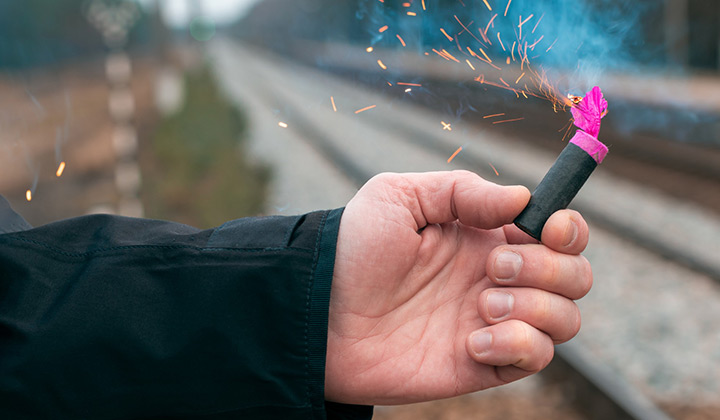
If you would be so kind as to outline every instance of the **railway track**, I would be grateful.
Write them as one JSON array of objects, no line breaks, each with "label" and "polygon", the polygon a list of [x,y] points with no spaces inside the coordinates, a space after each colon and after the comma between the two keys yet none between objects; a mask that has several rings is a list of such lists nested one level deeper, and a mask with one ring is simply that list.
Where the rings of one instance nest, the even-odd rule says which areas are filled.
[{"label": "railway track", "polygon": [[[572,392],[574,406],[585,418],[648,419],[670,419],[653,401],[616,374],[585,356],[583,350],[572,343],[558,346],[555,360],[543,374],[550,381],[561,384]],[[325,126],[328,114],[318,115],[314,108],[306,105],[307,101],[302,92],[293,92],[303,88],[284,78],[282,74],[273,74],[274,69],[268,67],[256,70],[256,74],[263,74],[264,82],[258,84],[254,93],[267,109],[282,109],[282,120],[305,142],[334,167],[357,189],[379,171],[367,165],[367,160],[360,159],[345,145],[338,143]],[[383,113],[377,113],[372,116],[372,124],[375,129],[406,140],[408,148],[422,149],[431,154],[448,154],[448,143],[440,140],[428,132]],[[477,158],[470,154],[457,155],[458,162],[469,167],[477,166]],[[521,181],[520,176],[503,174],[503,181]],[[626,228],[616,228],[615,232],[627,237]],[[691,264],[696,271],[705,268]]]}]

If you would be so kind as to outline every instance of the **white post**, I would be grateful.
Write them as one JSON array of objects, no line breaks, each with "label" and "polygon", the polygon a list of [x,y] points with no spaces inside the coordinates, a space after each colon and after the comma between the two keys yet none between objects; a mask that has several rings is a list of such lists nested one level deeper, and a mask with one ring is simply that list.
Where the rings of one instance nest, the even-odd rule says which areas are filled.
[{"label": "white post", "polygon": [[142,217],[144,213],[143,205],[139,197],[141,178],[137,156],[138,142],[137,135],[133,122],[135,114],[135,100],[131,89],[132,69],[131,59],[125,51],[129,31],[140,16],[139,6],[133,1],[127,0],[92,0],[86,10],[86,17],[102,35],[106,45],[110,49],[106,62],[106,73],[110,88],[108,103],[109,113],[115,125],[112,141],[116,157],[115,184],[120,197],[116,212],[121,215],[133,217]]}]

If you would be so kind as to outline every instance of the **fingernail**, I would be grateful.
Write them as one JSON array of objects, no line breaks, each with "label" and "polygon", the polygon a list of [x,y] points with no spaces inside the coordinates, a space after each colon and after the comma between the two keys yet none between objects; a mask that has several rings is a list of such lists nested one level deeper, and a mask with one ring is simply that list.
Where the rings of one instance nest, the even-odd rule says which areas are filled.
[{"label": "fingernail", "polygon": [[497,280],[502,282],[514,279],[521,269],[523,261],[520,255],[514,252],[504,251],[499,254],[496,258],[494,266],[494,273]]},{"label": "fingernail", "polygon": [[489,351],[491,347],[493,338],[491,333],[487,332],[478,332],[471,335],[470,340],[470,347],[471,351],[477,355],[481,355]]},{"label": "fingernail", "polygon": [[487,300],[488,314],[494,319],[499,319],[505,317],[511,312],[514,302],[514,297],[512,294],[505,292],[492,292],[488,294]]},{"label": "fingernail", "polygon": [[575,241],[577,237],[578,233],[578,227],[574,220],[571,218],[565,231],[564,242],[563,246],[568,247],[572,245]]}]

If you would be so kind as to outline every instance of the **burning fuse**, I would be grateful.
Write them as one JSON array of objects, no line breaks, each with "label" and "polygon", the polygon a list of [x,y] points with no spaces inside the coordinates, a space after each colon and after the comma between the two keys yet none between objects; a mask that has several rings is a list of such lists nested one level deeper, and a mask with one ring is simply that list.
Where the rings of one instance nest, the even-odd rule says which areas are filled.
[{"label": "burning fuse", "polygon": [[558,210],[566,208],[579,191],[595,168],[600,164],[608,153],[608,148],[598,138],[602,118],[607,114],[608,103],[604,98],[600,88],[596,86],[584,98],[573,96],[567,96],[572,103],[571,111],[578,130],[567,146],[563,150],[533,193],[527,206],[514,222],[519,228],[534,238],[540,240],[543,227],[550,216]]}]

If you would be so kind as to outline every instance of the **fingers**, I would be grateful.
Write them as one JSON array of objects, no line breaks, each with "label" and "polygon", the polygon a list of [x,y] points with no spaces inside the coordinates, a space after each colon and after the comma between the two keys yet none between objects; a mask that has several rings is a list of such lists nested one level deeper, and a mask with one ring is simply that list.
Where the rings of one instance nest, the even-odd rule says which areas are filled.
[{"label": "fingers", "polygon": [[592,272],[590,264],[586,258],[580,255],[568,255],[557,252],[543,245],[535,244],[528,245],[505,245],[495,248],[488,257],[486,270],[489,278],[498,285],[509,286],[530,287],[540,289],[561,295],[573,300],[582,298],[588,293],[592,285]]},{"label": "fingers", "polygon": [[495,366],[513,366],[524,371],[525,375],[539,371],[549,363],[554,353],[553,343],[549,336],[523,322],[515,320],[510,320],[500,324],[494,325],[475,331],[469,335],[466,344],[467,353],[475,362]]},{"label": "fingers", "polygon": [[418,228],[431,224],[439,224],[457,220],[466,225],[486,229],[496,228],[511,223],[527,204],[530,197],[530,191],[521,186],[501,186],[485,180],[468,171],[454,171],[407,174],[381,174],[369,181],[365,189],[381,196],[383,200],[401,204],[409,210],[414,218]]},{"label": "fingers", "polygon": [[571,300],[556,294],[530,288],[494,288],[485,290],[480,296],[478,302],[478,312],[483,320],[492,325],[513,319],[522,321],[547,334],[555,344],[566,342],[575,336],[579,332],[581,321],[580,312],[576,304]]},{"label": "fingers", "polygon": [[579,213],[573,210],[562,210],[555,213],[549,218],[544,227],[542,233],[542,240],[543,244],[556,251],[568,254],[579,254],[584,250],[587,245],[589,237],[589,229],[586,222]]}]

